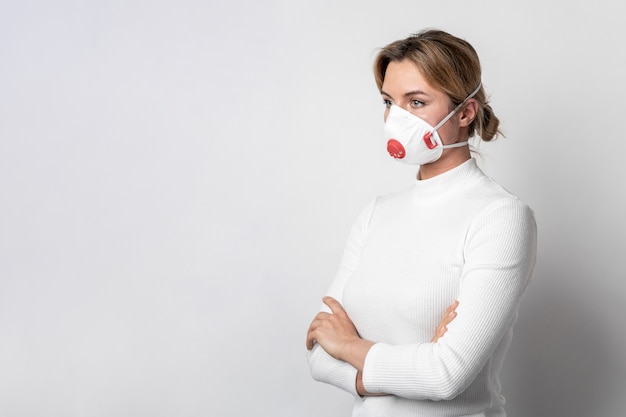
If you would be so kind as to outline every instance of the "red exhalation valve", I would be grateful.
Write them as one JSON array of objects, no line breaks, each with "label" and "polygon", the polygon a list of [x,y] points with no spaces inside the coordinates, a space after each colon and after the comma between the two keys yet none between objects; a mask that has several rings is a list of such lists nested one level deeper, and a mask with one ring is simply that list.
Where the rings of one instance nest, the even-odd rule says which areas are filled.
[{"label": "red exhalation valve", "polygon": [[387,146],[387,150],[391,156],[397,159],[401,159],[405,157],[406,153],[405,149],[402,144],[398,141],[394,139],[390,139],[388,142]]}]

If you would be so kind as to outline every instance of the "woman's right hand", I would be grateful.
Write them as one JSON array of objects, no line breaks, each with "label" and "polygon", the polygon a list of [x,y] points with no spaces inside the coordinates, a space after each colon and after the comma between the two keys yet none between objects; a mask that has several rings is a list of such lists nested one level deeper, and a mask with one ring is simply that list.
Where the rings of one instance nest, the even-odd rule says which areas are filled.
[{"label": "woman's right hand", "polygon": [[457,316],[456,309],[460,302],[456,301],[451,305],[449,306],[440,322],[437,326],[433,337],[431,341],[434,343],[446,333],[448,324]]}]

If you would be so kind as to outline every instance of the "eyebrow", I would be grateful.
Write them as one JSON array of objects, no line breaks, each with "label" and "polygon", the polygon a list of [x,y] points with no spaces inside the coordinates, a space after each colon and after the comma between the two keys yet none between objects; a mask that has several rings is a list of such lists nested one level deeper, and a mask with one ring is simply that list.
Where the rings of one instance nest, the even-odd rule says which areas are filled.
[{"label": "eyebrow", "polygon": [[[420,90],[412,90],[414,91],[410,91],[403,94],[403,97],[408,97],[416,95],[418,95],[429,96],[424,91]],[[391,98],[392,96],[382,90],[380,92],[381,94]]]}]

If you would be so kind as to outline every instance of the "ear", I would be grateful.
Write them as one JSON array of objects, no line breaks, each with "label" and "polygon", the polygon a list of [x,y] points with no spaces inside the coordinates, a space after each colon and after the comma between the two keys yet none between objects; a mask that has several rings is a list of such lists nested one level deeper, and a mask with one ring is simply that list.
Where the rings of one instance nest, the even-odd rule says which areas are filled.
[{"label": "ear", "polygon": [[478,101],[472,98],[466,102],[460,113],[460,120],[459,118],[460,127],[467,127],[472,123],[476,116],[478,111]]}]

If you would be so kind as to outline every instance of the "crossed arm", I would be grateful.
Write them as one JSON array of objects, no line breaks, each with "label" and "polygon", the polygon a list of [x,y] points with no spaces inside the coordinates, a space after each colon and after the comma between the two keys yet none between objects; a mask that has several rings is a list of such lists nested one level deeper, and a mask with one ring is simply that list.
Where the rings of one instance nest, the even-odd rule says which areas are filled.
[{"label": "crossed arm", "polygon": [[[374,342],[362,339],[359,335],[353,323],[339,302],[333,298],[328,296],[323,298],[323,302],[330,308],[331,313],[321,312],[316,315],[309,327],[306,339],[306,346],[308,350],[313,349],[314,344],[318,343],[332,357],[350,364],[357,369],[356,389],[359,395],[381,395],[368,393],[364,388],[362,381],[362,372],[366,356]],[[446,311],[436,329],[431,341],[435,342],[447,332],[447,326],[456,316],[456,309],[459,301],[455,301]]]},{"label": "crossed arm", "polygon": [[[372,206],[357,221],[349,238],[339,271],[327,293],[336,298],[325,297],[324,302],[331,310],[316,314],[307,332],[306,345],[310,351],[309,362],[314,379],[332,384],[353,394],[369,395],[373,393],[390,394],[409,399],[445,400],[453,398],[468,387],[497,348],[510,337],[510,328],[515,319],[520,299],[530,279],[536,258],[536,226],[532,210],[516,199],[502,198],[490,204],[471,222],[465,249],[465,262],[462,281],[457,299],[462,303],[458,318],[456,314],[458,304],[454,303],[443,316],[432,337],[432,343],[392,345],[376,340],[365,340],[361,338],[352,321],[339,302],[345,284],[358,264],[363,236],[368,227]],[[362,375],[370,392],[364,389]],[[447,327],[454,319],[454,324],[447,333]],[[398,378],[388,378],[397,373]]]}]

